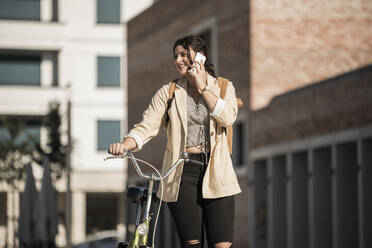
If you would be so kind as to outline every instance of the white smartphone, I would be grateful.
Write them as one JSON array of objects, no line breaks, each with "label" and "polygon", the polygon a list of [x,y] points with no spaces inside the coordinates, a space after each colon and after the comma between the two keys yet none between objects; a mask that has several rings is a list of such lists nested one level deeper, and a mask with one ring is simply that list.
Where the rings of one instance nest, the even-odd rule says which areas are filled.
[{"label": "white smartphone", "polygon": [[[194,61],[198,61],[199,63],[204,64],[206,60],[206,57],[200,53],[198,51],[195,57]],[[196,72],[194,67],[193,69],[192,67],[193,72]],[[200,65],[195,64],[198,66]]]}]

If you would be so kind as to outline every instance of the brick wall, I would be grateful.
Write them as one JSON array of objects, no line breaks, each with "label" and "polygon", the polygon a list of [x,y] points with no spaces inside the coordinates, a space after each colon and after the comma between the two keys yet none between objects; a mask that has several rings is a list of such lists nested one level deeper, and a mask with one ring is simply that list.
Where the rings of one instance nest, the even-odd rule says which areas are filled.
[{"label": "brick wall", "polygon": [[271,1],[267,0],[251,0],[251,80],[252,100],[251,105],[253,109],[264,107],[274,96],[296,88],[340,74],[372,63],[372,1],[368,0],[349,1],[337,0],[324,1],[320,0],[309,1],[305,0],[294,1],[288,0]]},{"label": "brick wall", "polygon": [[349,129],[361,127],[372,124],[372,65],[360,69],[299,89],[275,97],[269,105],[262,109],[252,112],[251,117],[251,129],[254,136],[252,139],[252,149],[277,144],[283,142],[295,141],[314,136],[319,136],[337,132]]}]

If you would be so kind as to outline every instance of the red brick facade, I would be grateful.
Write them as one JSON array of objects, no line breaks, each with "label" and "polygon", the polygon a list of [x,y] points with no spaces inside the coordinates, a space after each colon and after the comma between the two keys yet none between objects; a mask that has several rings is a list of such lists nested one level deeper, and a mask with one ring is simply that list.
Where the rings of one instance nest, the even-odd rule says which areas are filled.
[{"label": "red brick facade", "polygon": [[332,133],[336,133],[345,130],[367,126],[372,124],[372,65],[365,67],[297,90],[278,96],[274,97],[267,107],[256,111],[252,112],[251,131],[253,135],[251,148],[254,149],[293,141],[302,140],[310,137],[326,135]]},{"label": "red brick facade", "polygon": [[372,63],[372,2],[368,0],[352,1],[343,1],[339,0],[325,1],[317,0],[309,1],[303,0],[297,1],[281,0],[273,2],[266,0],[252,0],[251,5],[251,65],[252,109],[258,109],[268,104],[272,97],[290,90],[332,77],[366,65]]}]

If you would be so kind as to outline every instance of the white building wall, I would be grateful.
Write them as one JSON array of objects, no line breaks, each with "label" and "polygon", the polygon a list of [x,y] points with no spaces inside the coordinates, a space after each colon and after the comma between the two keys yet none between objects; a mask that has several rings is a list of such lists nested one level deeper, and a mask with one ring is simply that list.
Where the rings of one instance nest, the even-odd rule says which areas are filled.
[{"label": "white building wall", "polygon": [[[66,133],[67,127],[66,111],[67,107],[67,100],[70,99],[72,104],[71,117],[71,130],[73,149],[71,161],[72,167],[72,175],[71,185],[73,197],[72,208],[73,220],[72,224],[73,242],[79,242],[85,240],[85,223],[79,223],[89,217],[85,215],[85,192],[124,192],[126,184],[126,164],[122,161],[103,162],[103,158],[107,155],[106,151],[101,152],[97,151],[97,120],[121,120],[121,137],[126,133],[127,113],[127,80],[126,69],[127,65],[126,36],[126,21],[153,4],[153,0],[121,0],[121,24],[96,24],[96,1],[78,0],[58,0],[58,22],[50,22],[52,15],[52,0],[41,0],[41,21],[0,20],[0,50],[42,51],[41,76],[41,86],[6,86],[0,85],[0,115],[45,115],[48,110],[48,103],[54,100],[61,102],[61,112],[63,116],[63,128]],[[97,87],[97,56],[117,56],[121,58],[121,87]],[[52,87],[53,79],[53,57],[50,56],[51,52],[57,54],[58,72],[58,87]],[[62,180],[56,184],[57,190],[63,193],[66,189],[66,183]],[[46,136],[42,133],[41,143],[45,143]],[[0,191],[8,190],[2,186]],[[14,233],[8,233],[9,238]]]}]

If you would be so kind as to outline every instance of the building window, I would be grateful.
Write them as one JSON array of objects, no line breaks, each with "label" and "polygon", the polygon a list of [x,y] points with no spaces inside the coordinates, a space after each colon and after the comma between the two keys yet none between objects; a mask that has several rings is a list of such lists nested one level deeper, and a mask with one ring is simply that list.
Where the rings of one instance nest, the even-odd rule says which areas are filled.
[{"label": "building window", "polygon": [[0,85],[13,86],[58,86],[58,52],[48,51],[38,51],[10,50],[0,50]]},{"label": "building window", "polygon": [[233,150],[232,157],[233,163],[236,168],[242,168],[244,165],[245,160],[244,159],[244,152],[245,148],[244,137],[245,134],[244,129],[244,122],[239,122],[237,121],[233,126]]},{"label": "building window", "polygon": [[24,56],[20,55],[12,55],[0,54],[0,85],[24,85],[41,86],[41,55]]},{"label": "building window", "polygon": [[105,151],[107,150],[109,145],[112,143],[118,142],[120,138],[120,121],[104,120],[99,120],[97,124],[97,132],[98,130],[97,139],[98,137],[97,146],[97,150],[101,151]]},{"label": "building window", "polygon": [[208,55],[210,63],[214,63],[213,64],[215,68],[215,72],[218,76],[218,30],[217,19],[213,17],[213,18],[208,19],[205,21],[200,23],[194,27],[192,28],[190,33],[200,36],[206,43],[206,45],[208,49]]},{"label": "building window", "polygon": [[101,87],[120,87],[120,57],[107,57],[99,56],[97,59],[97,70],[98,86]]},{"label": "building window", "polygon": [[119,211],[118,207],[119,195],[112,193],[86,193],[86,217],[87,215],[86,222],[86,234],[90,234],[106,230],[115,230],[119,221]]},{"label": "building window", "polygon": [[254,212],[254,241],[255,247],[267,247],[268,229],[268,205],[267,201],[268,197],[268,191],[267,166],[267,162],[266,158],[261,160],[254,161]]},{"label": "building window", "polygon": [[8,223],[7,222],[7,192],[0,192],[0,247],[6,247],[6,241],[7,239],[5,230]]},{"label": "building window", "polygon": [[41,13],[40,8],[40,0],[1,0],[0,3],[0,19],[17,20],[40,20],[41,15],[39,14]]},{"label": "building window", "polygon": [[20,130],[18,134],[13,140],[14,144],[19,145],[25,142],[30,146],[31,150],[35,143],[40,143],[40,139],[41,119],[38,117],[8,117],[0,122],[0,142],[5,142],[10,141],[11,137],[11,133],[7,127],[7,125],[13,126],[19,126]]},{"label": "building window", "polygon": [[44,1],[36,0],[0,0],[0,19],[7,20],[17,20],[40,21],[47,22],[54,21],[58,21],[58,0],[42,0]]},{"label": "building window", "polygon": [[120,0],[97,0],[97,23],[108,24],[116,24],[120,23]]},{"label": "building window", "polygon": [[203,30],[196,34],[199,36],[204,40],[208,49],[208,52],[209,62],[214,63],[212,64],[216,65],[215,55],[213,49],[214,51],[214,45],[215,45],[212,38],[212,28],[208,28]]},{"label": "building window", "polygon": [[205,42],[208,49],[211,49],[212,45],[211,37],[212,33],[212,32],[211,28],[209,28],[199,33],[198,36],[200,36]]},{"label": "building window", "polygon": [[0,226],[6,226],[7,224],[7,192],[0,192]]}]

